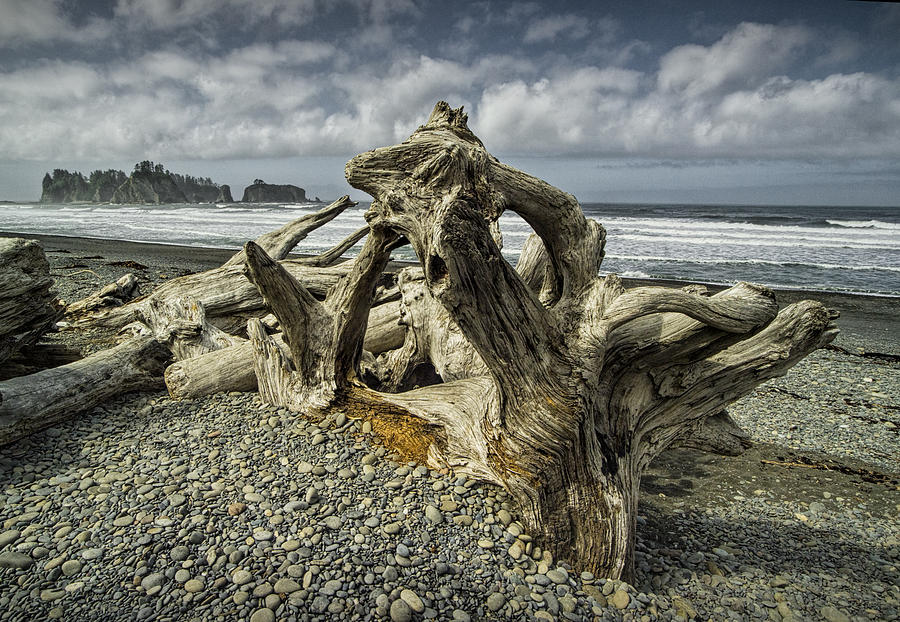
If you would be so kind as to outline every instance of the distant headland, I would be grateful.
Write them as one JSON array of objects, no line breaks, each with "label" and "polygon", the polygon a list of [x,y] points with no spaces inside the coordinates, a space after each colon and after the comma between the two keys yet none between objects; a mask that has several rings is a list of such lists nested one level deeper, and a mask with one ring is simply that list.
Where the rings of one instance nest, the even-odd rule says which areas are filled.
[{"label": "distant headland", "polygon": [[[120,170],[94,170],[87,178],[81,173],[58,168],[44,175],[40,203],[103,203],[136,204],[203,203],[235,203],[229,185],[215,183],[209,177],[201,178],[171,172],[162,164],[146,160],[136,164],[130,176]],[[265,202],[302,203],[308,201],[305,190],[297,186],[268,184],[259,178],[244,190],[242,202]]]}]

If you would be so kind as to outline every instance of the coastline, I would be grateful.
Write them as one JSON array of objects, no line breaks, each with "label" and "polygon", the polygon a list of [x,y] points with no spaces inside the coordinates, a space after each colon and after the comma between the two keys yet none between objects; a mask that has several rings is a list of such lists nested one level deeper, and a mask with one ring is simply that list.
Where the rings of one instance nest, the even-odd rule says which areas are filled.
[{"label": "coastline", "polygon": [[[854,293],[784,289],[775,289],[776,297],[781,307],[806,299],[816,300],[841,313],[838,323],[841,332],[834,344],[850,350],[900,355],[900,313],[895,312],[900,304],[900,297]],[[23,233],[0,231],[0,237],[21,237],[39,240],[50,257],[55,251],[64,251],[74,257],[89,257],[101,256],[110,261],[136,261],[140,263],[171,264],[192,272],[218,267],[238,250],[230,249],[55,235]],[[694,282],[662,279],[626,278],[622,279],[626,287],[655,286],[679,288]],[[712,294],[726,287],[718,285],[707,285]],[[397,266],[406,265],[401,262],[393,262]]]}]

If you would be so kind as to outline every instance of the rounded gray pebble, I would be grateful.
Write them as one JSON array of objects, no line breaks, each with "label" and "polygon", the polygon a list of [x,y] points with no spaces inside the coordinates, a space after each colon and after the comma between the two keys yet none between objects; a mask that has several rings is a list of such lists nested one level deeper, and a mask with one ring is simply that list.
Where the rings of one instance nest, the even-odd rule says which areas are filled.
[{"label": "rounded gray pebble", "polygon": [[412,619],[412,611],[408,603],[399,598],[392,602],[389,611],[392,622],[410,622]]}]

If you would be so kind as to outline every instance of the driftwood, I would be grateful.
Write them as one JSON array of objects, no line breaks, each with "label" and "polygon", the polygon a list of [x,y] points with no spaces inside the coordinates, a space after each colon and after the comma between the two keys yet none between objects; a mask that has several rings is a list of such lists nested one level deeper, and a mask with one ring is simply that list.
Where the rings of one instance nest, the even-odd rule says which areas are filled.
[{"label": "driftwood", "polygon": [[80,351],[62,344],[44,343],[39,343],[32,346],[24,347],[10,359],[0,366],[0,380],[4,380],[71,363],[82,359],[83,357]]},{"label": "driftwood", "polygon": [[[401,294],[399,323],[408,328],[402,348],[384,353],[377,365],[370,365],[364,370],[377,380],[373,384],[380,390],[394,392],[436,382],[446,382],[485,375],[489,373],[480,356],[462,334],[444,307],[432,297],[425,283],[422,268],[406,268],[400,272],[398,282]],[[739,455],[751,445],[748,435],[724,411],[697,422],[695,429],[688,429],[673,445],[724,455]],[[536,270],[541,276],[534,281],[538,288],[543,281],[545,253],[531,254],[527,243],[516,268],[526,282]],[[699,294],[706,294],[704,286],[689,285],[683,289]],[[372,321],[365,337],[368,342]]]},{"label": "driftwood", "polygon": [[[95,302],[103,296],[103,291],[86,299],[87,303],[69,306],[74,327],[88,326],[115,329],[128,333],[147,334],[168,345],[175,361],[165,372],[166,383],[171,396],[179,398],[191,398],[216,392],[255,390],[257,384],[252,361],[252,350],[239,335],[244,331],[248,317],[259,317],[268,313],[256,288],[242,276],[245,251],[241,250],[219,268],[174,279],[161,286],[149,295],[114,309],[105,308]],[[351,263],[334,266],[341,256],[369,232],[366,227],[355,232],[333,248],[318,256],[284,260],[282,264],[320,298],[350,271]],[[299,218],[274,231],[261,236],[255,241],[278,259],[284,259],[297,243],[355,203],[345,196],[315,213]],[[393,285],[393,277],[385,276],[378,301],[385,303],[375,311],[365,344],[376,354],[402,345],[404,328],[398,324],[399,310],[399,293]]]},{"label": "driftwood", "polygon": [[130,391],[157,389],[162,386],[161,376],[169,354],[167,348],[150,336],[138,336],[111,349],[101,351],[78,361],[63,366],[0,382],[0,445],[19,439],[35,431],[57,423],[116,395]]},{"label": "driftwood", "polygon": [[[240,392],[257,390],[257,381],[253,366],[252,344],[245,340],[243,342],[220,350],[210,352],[194,357],[175,362],[165,369],[165,383],[170,396],[175,399],[191,399],[219,392],[239,391]],[[280,334],[273,337],[280,341]]]},{"label": "driftwood", "polygon": [[[427,461],[505,487],[530,530],[555,557],[604,577],[631,576],[640,474],[662,450],[765,380],[783,374],[805,355],[835,338],[833,315],[820,304],[806,300],[779,311],[771,291],[744,282],[709,298],[690,291],[645,286],[626,291],[616,276],[597,277],[606,236],[603,227],[584,216],[575,198],[492,157],[467,127],[465,114],[440,102],[427,122],[402,144],[364,153],[347,163],[347,181],[375,198],[366,217],[371,229],[359,257],[323,301],[256,243],[246,244],[246,272],[280,322],[286,344],[277,344],[254,318],[247,322],[262,399],[299,411],[339,408],[352,415],[377,419],[384,430],[402,421],[419,429]],[[390,250],[401,239],[409,240],[422,264],[424,289],[447,316],[424,322],[430,352],[445,350],[444,374],[462,368],[451,356],[455,350],[476,352],[481,362],[457,379],[400,393],[376,392],[364,384],[360,366],[369,311]],[[516,271],[502,257],[492,232],[501,213],[508,208],[523,217],[539,236],[543,251],[534,242]],[[452,321],[461,336],[456,346],[440,332]]]},{"label": "driftwood", "polygon": [[[331,221],[346,209],[357,204],[346,195],[315,213],[293,220],[275,231],[264,234],[254,241],[276,260],[284,259],[297,244],[308,236],[310,232]],[[335,248],[344,249],[339,252],[338,256],[361,239],[368,229],[364,229],[362,233],[356,232]],[[237,253],[224,264],[224,266],[243,266],[245,258],[243,250]]]},{"label": "driftwood", "polygon": [[49,274],[49,263],[38,241],[18,238],[1,238],[0,243],[0,365],[22,348],[33,345],[52,327],[59,316],[57,301],[50,291],[53,282]]},{"label": "driftwood", "polygon": [[[191,399],[218,392],[243,391],[257,391],[257,380],[253,363],[253,347],[247,340],[241,340],[234,345],[189,358],[181,358],[165,369],[165,380],[170,396],[176,399]],[[375,307],[370,315],[363,348],[374,355],[400,347],[403,343],[406,327],[399,323],[400,301],[395,301]],[[280,346],[285,346],[281,334],[272,336]]]},{"label": "driftwood", "polygon": [[752,446],[752,442],[746,432],[740,428],[725,410],[709,417],[702,421],[696,430],[692,430],[674,441],[671,446],[688,448],[723,455],[734,456],[739,455]]},{"label": "driftwood", "polygon": [[[221,267],[200,273],[183,276],[167,282],[149,294],[119,307],[72,317],[71,328],[88,327],[118,330],[149,315],[151,305],[180,300],[189,300],[199,303],[204,308],[207,320],[213,325],[229,334],[240,334],[245,330],[247,318],[264,316],[267,312],[258,291],[242,276],[243,251],[240,251]],[[340,259],[340,254],[359,240],[362,233],[358,231],[321,256],[283,260],[285,268],[297,278],[303,280],[314,294],[322,297],[338,280],[350,271],[350,263],[331,265]],[[313,230],[321,226],[355,203],[345,196],[317,212],[294,220],[275,232],[265,234],[256,241],[279,259],[286,257],[295,244]],[[399,294],[385,291],[381,300],[389,300]],[[383,284],[389,288],[393,281],[386,279]]]},{"label": "driftwood", "polygon": [[[0,443],[6,443],[82,411],[113,395],[132,390],[161,388],[166,361],[195,359],[213,351],[238,345],[246,340],[223,331],[210,320],[210,315],[227,328],[244,327],[247,318],[267,314],[257,290],[241,276],[242,251],[221,268],[173,280],[148,296],[123,304],[137,289],[137,281],[131,274],[67,308],[74,325],[113,328],[135,335],[120,346],[65,365],[0,383]],[[4,260],[0,266],[0,285],[5,285],[5,296],[0,303],[0,312],[8,309],[11,316],[36,316],[31,310],[48,307],[41,292],[47,292],[52,282],[46,260],[37,243],[15,240],[3,245]],[[309,281],[310,287],[322,295],[350,269],[331,266],[343,253],[365,235],[365,230],[356,232],[322,256],[287,261],[288,269]],[[285,257],[298,241],[354,203],[345,196],[318,212],[295,220],[278,230],[262,236],[259,241],[278,257]],[[27,340],[16,334],[16,348],[35,340],[43,328]],[[58,317],[54,308],[45,321],[50,325]],[[253,370],[249,357],[243,366],[245,374]],[[10,324],[20,334],[27,323]],[[400,294],[387,292],[382,297],[387,300]]]},{"label": "driftwood", "polygon": [[242,338],[227,334],[207,321],[205,310],[200,302],[178,298],[167,300],[153,298],[142,310],[134,327],[136,333],[149,332],[158,341],[168,346],[175,361],[185,360],[245,342]]},{"label": "driftwood", "polygon": [[65,310],[65,316],[70,317],[76,317],[106,308],[119,307],[139,295],[139,281],[132,273],[128,273],[116,281],[105,286],[96,292],[82,299],[68,305]]}]

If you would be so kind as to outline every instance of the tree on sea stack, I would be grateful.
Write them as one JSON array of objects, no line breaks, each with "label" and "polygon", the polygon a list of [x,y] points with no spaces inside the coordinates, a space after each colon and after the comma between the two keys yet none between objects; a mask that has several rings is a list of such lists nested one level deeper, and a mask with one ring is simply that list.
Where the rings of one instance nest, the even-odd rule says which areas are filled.
[{"label": "tree on sea stack", "polygon": [[[810,352],[835,338],[833,315],[819,303],[806,300],[779,311],[771,291],[744,282],[708,298],[697,291],[647,287],[626,290],[616,275],[598,277],[605,241],[604,227],[585,216],[574,197],[494,159],[467,126],[466,114],[439,101],[428,120],[403,143],[358,155],[346,165],[347,181],[375,198],[366,216],[371,230],[348,275],[321,302],[255,243],[246,244],[246,271],[281,324],[287,349],[267,335],[258,319],[248,323],[261,395],[265,400],[299,411],[336,409],[372,419],[388,438],[391,427],[417,431],[431,466],[445,466],[507,489],[529,529],[555,557],[605,577],[631,577],[640,474],[662,450],[768,378],[780,375]],[[466,370],[449,381],[398,393],[378,392],[362,381],[363,341],[376,283],[397,243],[410,242],[423,267],[423,286],[404,290],[402,314],[416,339],[455,330],[458,336],[441,341],[444,368]],[[514,269],[502,256],[495,237],[497,220],[505,209],[519,214],[536,232]],[[423,304],[438,311],[414,322],[410,318]]]}]

